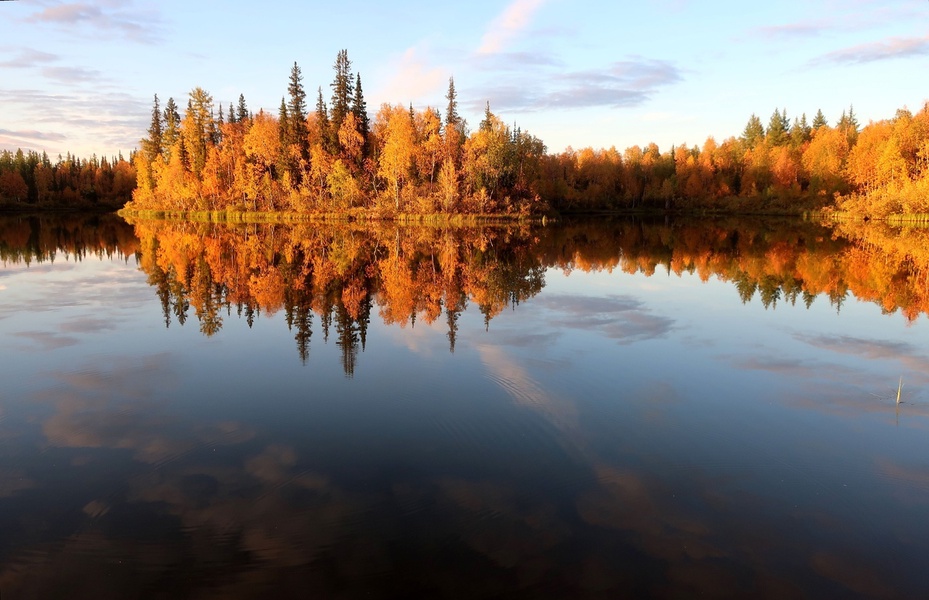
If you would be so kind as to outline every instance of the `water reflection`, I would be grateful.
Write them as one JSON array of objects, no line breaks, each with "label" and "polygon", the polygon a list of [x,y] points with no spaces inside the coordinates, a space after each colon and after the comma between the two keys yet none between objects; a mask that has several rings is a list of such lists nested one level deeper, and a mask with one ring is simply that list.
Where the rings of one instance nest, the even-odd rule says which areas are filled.
[{"label": "water reflection", "polygon": [[[353,374],[359,350],[363,351],[373,308],[384,323],[402,327],[445,320],[450,350],[454,353],[459,315],[471,304],[478,306],[488,328],[495,315],[538,294],[545,285],[545,270],[621,271],[646,275],[696,273],[704,281],[712,277],[733,283],[742,302],[759,301],[766,308],[776,308],[779,302],[809,306],[821,295],[839,311],[848,294],[880,304],[886,312],[901,311],[909,321],[929,311],[929,256],[920,256],[929,241],[923,230],[890,231],[882,226],[843,225],[837,232],[817,225],[759,220],[669,223],[626,220],[543,228],[515,227],[460,228],[329,225],[226,225],[156,221],[136,222],[142,266],[161,301],[165,325],[184,324],[192,307],[203,334],[215,335],[233,311],[252,326],[257,315],[284,311],[302,361],[308,361],[316,317],[323,341],[333,336],[342,352],[345,373]],[[594,328],[626,343],[659,335],[673,326],[669,318],[653,315],[633,297],[589,298],[547,296],[542,302],[562,308],[565,327]]]},{"label": "water reflection", "polygon": [[[0,342],[11,349],[0,368],[0,591],[4,597],[175,597],[260,598],[268,595],[389,598],[838,597],[922,597],[929,589],[923,558],[929,550],[929,444],[925,435],[929,358],[919,336],[924,302],[922,246],[899,246],[901,233],[755,221],[691,223],[625,221],[535,228],[437,228],[136,223],[133,231],[110,221],[90,220],[100,238],[50,220],[4,222]],[[902,371],[907,385],[903,406],[872,396],[877,381],[895,382]],[[872,303],[907,318],[882,316]],[[22,249],[5,240],[35,240]]]}]

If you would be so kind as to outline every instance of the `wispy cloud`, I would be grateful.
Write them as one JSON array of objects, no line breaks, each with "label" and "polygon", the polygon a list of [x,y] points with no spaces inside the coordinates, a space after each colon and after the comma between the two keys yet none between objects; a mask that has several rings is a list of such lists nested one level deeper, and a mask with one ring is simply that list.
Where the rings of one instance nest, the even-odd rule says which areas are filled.
[{"label": "wispy cloud", "polygon": [[672,63],[668,61],[638,57],[632,57],[626,60],[616,62],[601,70],[584,70],[549,76],[545,83],[530,84],[522,81],[512,81],[504,85],[489,88],[484,98],[470,100],[467,104],[472,109],[479,109],[488,99],[495,108],[518,111],[529,111],[558,108],[617,107],[637,106],[649,100],[659,88],[682,80],[681,71]]},{"label": "wispy cloud", "polygon": [[494,54],[502,51],[510,41],[519,35],[529,24],[534,13],[544,4],[545,0],[515,0],[494,20],[483,36],[477,54]]},{"label": "wispy cloud", "polygon": [[923,353],[921,349],[909,343],[867,339],[849,336],[832,336],[828,335],[814,336],[797,335],[796,338],[818,348],[844,354],[862,357],[872,361],[877,360],[895,361],[909,369],[922,380],[926,380],[929,369],[929,356]]},{"label": "wispy cloud", "polygon": [[16,53],[14,58],[0,62],[0,68],[11,68],[22,69],[38,67],[38,66],[58,61],[61,58],[57,55],[33,49],[19,49]]},{"label": "wispy cloud", "polygon": [[827,30],[826,26],[818,22],[799,22],[785,24],[759,27],[753,30],[753,34],[769,39],[777,39],[786,38],[793,39],[797,38],[814,37],[821,35]]},{"label": "wispy cloud", "polygon": [[622,344],[627,344],[663,337],[674,328],[674,320],[669,318],[651,313],[642,301],[630,296],[611,296],[604,298],[583,297],[568,295],[549,295],[535,301],[554,313],[549,321],[553,324],[574,329],[594,330]]},{"label": "wispy cloud", "polygon": [[65,138],[64,134],[53,132],[45,132],[34,130],[18,130],[0,129],[0,136],[6,136],[21,139],[48,141],[63,141]]},{"label": "wispy cloud", "polygon": [[417,99],[441,89],[447,82],[450,74],[447,70],[431,65],[420,48],[414,46],[409,48],[396,60],[390,65],[390,78],[375,94],[376,98],[388,102],[394,102],[398,99]]},{"label": "wispy cloud", "polygon": [[[93,152],[103,148],[131,149],[138,144],[139,132],[144,130],[150,108],[148,103],[123,92],[99,92],[95,90],[84,92],[54,93],[33,89],[0,89],[0,106],[14,107],[24,116],[22,120],[34,125],[39,135],[23,136],[38,142],[58,142],[55,146],[44,148],[50,152],[79,151]],[[84,149],[68,147],[60,142],[67,142],[70,135],[93,140],[100,147]],[[10,137],[31,132],[23,128],[18,131],[5,130],[5,136]],[[67,131],[67,135],[49,134],[42,131],[46,125],[57,131]]]},{"label": "wispy cloud", "polygon": [[102,5],[80,2],[63,3],[47,7],[27,18],[28,22],[45,23],[73,28],[84,27],[109,33],[116,33],[127,39],[143,43],[155,43],[161,39],[161,20],[157,12],[149,9],[141,9],[134,7],[132,2],[118,1]]},{"label": "wispy cloud", "polygon": [[46,331],[25,331],[14,333],[13,335],[30,341],[33,345],[22,348],[28,351],[32,350],[49,351],[78,344],[78,340],[74,337]]},{"label": "wispy cloud", "polygon": [[59,83],[72,84],[78,84],[92,82],[99,82],[102,78],[102,73],[98,70],[79,67],[46,67],[41,69],[42,75]]},{"label": "wispy cloud", "polygon": [[814,60],[814,63],[863,64],[873,62],[929,55],[929,35],[921,37],[894,37],[875,42],[853,46],[828,53]]}]

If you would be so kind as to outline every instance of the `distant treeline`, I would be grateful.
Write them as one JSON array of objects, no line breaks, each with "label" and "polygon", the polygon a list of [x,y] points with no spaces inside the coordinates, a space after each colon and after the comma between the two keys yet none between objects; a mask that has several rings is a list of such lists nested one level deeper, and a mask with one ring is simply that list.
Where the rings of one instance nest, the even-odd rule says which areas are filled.
[{"label": "distant treeline", "polygon": [[136,172],[131,162],[126,160],[120,155],[111,159],[92,157],[88,159],[81,159],[70,154],[52,161],[45,152],[0,151],[0,207],[77,208],[89,208],[100,207],[114,209],[121,207],[128,201],[136,185]]},{"label": "distant treeline", "polygon": [[[929,213],[929,103],[916,114],[901,108],[893,118],[860,126],[851,107],[831,126],[820,110],[810,122],[805,115],[789,120],[786,110],[775,110],[767,124],[753,114],[741,135],[718,142],[710,136],[702,146],[675,146],[662,153],[655,143],[642,147],[572,150],[549,155],[542,141],[515,126],[511,128],[487,106],[482,120],[473,131],[459,114],[454,80],[450,78],[444,111],[385,104],[370,118],[359,74],[355,74],[345,49],[336,59],[328,104],[319,86],[314,109],[309,109],[299,66],[295,62],[277,115],[250,112],[241,94],[236,105],[216,106],[210,94],[198,87],[191,91],[183,117],[172,97],[163,108],[156,94],[148,134],[131,160],[138,184],[128,208],[135,210],[319,213],[387,217],[409,214],[493,214],[526,215],[559,212],[639,209],[793,213],[823,208],[871,218]],[[0,198],[22,202],[97,202],[126,193],[126,179],[105,176],[131,173],[126,161],[67,160],[45,167],[69,173],[68,184],[45,185],[47,174],[36,175],[37,156],[5,153],[0,168]]]}]

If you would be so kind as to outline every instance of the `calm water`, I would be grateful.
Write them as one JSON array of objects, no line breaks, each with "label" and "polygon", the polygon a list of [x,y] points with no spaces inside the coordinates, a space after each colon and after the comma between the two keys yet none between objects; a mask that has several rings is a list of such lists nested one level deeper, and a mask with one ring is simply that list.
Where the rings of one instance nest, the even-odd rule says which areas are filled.
[{"label": "calm water", "polygon": [[23,218],[0,219],[0,593],[6,598],[238,598],[293,597],[436,598],[929,597],[929,364],[926,241],[920,231],[850,228],[835,232],[807,224],[766,221],[647,222],[631,221],[524,228],[463,229],[243,226],[143,223],[130,226],[113,217]]}]

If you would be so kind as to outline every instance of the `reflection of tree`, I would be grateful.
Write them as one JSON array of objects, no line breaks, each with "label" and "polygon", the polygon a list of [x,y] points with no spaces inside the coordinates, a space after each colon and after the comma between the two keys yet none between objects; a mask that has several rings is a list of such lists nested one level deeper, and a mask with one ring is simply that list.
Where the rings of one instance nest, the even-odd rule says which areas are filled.
[{"label": "reflection of tree", "polygon": [[91,256],[100,258],[117,256],[125,260],[139,252],[139,242],[130,226],[122,219],[114,215],[86,214],[17,215],[0,218],[0,263],[23,263],[27,264],[49,262],[61,257],[78,260]]},{"label": "reflection of tree", "polygon": [[631,273],[695,274],[705,281],[712,276],[733,283],[743,303],[758,295],[763,306],[774,310],[779,302],[809,306],[821,295],[839,310],[848,293],[877,302],[888,312],[902,308],[908,319],[929,311],[929,292],[924,284],[929,272],[928,240],[922,232],[895,233],[885,228],[848,229],[846,239],[814,224],[765,220],[649,223],[639,219],[596,224],[582,223],[536,229],[513,227],[453,228],[329,225],[325,229],[308,225],[227,227],[194,223],[144,222],[136,223],[142,268],[157,291],[168,324],[171,311],[182,326],[192,305],[203,332],[211,336],[222,327],[222,308],[230,313],[233,304],[251,327],[257,315],[284,311],[302,362],[308,361],[315,313],[326,344],[333,331],[346,375],[353,374],[374,306],[385,323],[399,325],[432,324],[444,316],[450,351],[454,352],[458,339],[459,315],[472,303],[484,317],[485,325],[508,307],[514,308],[543,289],[546,268],[591,271],[619,269]]},{"label": "reflection of tree", "polygon": [[364,350],[373,306],[385,322],[404,326],[421,321],[431,325],[445,313],[448,321],[450,349],[454,349],[458,315],[473,301],[489,318],[541,291],[543,267],[533,257],[527,230],[498,228],[480,229],[439,229],[388,226],[363,229],[345,225],[322,229],[306,226],[257,226],[228,227],[189,223],[145,222],[136,225],[143,249],[142,266],[159,295],[164,310],[173,309],[175,318],[182,324],[192,306],[204,335],[212,335],[221,329],[223,307],[230,315],[233,304],[250,325],[261,312],[270,315],[283,309],[288,327],[293,331],[299,357],[305,363],[309,358],[315,313],[326,344],[331,331],[340,350],[345,373],[350,377],[356,368],[359,352]]}]

